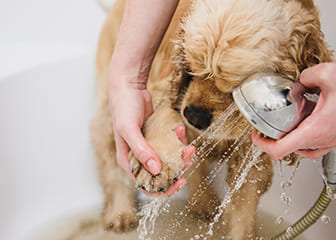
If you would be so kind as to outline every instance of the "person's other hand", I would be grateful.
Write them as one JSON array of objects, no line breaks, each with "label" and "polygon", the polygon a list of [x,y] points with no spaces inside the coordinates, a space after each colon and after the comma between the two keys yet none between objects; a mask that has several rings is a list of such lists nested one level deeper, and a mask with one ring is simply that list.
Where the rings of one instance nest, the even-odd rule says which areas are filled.
[{"label": "person's other hand", "polygon": [[302,84],[311,89],[320,88],[320,97],[311,115],[301,122],[297,128],[281,139],[277,141],[269,138],[264,138],[255,131],[252,132],[252,139],[254,144],[263,151],[271,155],[272,158],[279,159],[293,152],[294,152],[307,158],[315,159],[323,155],[336,148],[336,63],[323,63],[307,69],[302,72],[300,76],[300,80]]}]

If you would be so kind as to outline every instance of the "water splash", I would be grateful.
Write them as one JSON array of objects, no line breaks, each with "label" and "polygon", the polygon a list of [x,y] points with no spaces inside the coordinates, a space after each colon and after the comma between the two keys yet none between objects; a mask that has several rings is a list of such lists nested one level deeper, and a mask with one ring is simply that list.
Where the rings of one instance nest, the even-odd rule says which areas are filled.
[{"label": "water splash", "polygon": [[153,198],[150,202],[146,204],[141,207],[141,211],[137,214],[140,218],[139,223],[137,230],[139,234],[139,239],[142,240],[153,240],[148,236],[153,234],[155,229],[155,225],[156,219],[159,215],[160,213],[163,209],[167,209],[168,206],[169,208],[169,203],[167,202],[167,198],[161,197],[157,197],[159,198]]},{"label": "water splash", "polygon": [[249,158],[249,160],[244,169],[243,167],[240,175],[238,174],[234,181],[234,185],[231,191],[227,192],[224,197],[220,205],[217,209],[218,209],[218,213],[215,216],[213,221],[209,225],[209,229],[207,233],[207,235],[212,236],[213,234],[213,228],[215,223],[217,223],[224,212],[224,210],[229,203],[231,202],[233,194],[237,192],[241,187],[245,181],[249,171],[254,166],[259,162],[261,161],[260,156],[262,153],[259,149],[252,145],[247,153],[245,157],[246,159]]},{"label": "water splash", "polygon": [[279,224],[278,225],[284,222],[284,217],[282,216],[277,216],[279,217],[275,220],[275,224]]},{"label": "water splash", "polygon": [[330,199],[332,200],[336,200],[336,194],[332,189],[331,187],[330,189],[328,182],[327,183],[327,178],[324,173],[324,171],[322,167],[321,161],[315,160],[312,161],[314,162],[316,167],[317,167],[320,174],[327,189],[327,193],[328,193]]},{"label": "water splash", "polygon": [[[194,164],[187,171],[182,173],[186,179],[190,178],[197,168],[199,168],[201,165],[213,151],[218,144],[226,139],[229,134],[236,130],[239,119],[232,114],[237,110],[235,104],[231,104],[217,120],[209,126],[210,127],[190,143],[196,147],[196,152],[194,156]],[[217,213],[214,218],[213,222],[208,225],[209,229],[205,235],[201,233],[195,233],[191,240],[202,239],[206,240],[208,236],[213,236],[214,225],[218,222],[226,207],[231,201],[232,197],[241,187],[246,181],[247,176],[250,169],[255,166],[261,171],[263,170],[262,167],[257,167],[257,165],[260,159],[261,151],[253,146],[251,146],[248,150],[244,158],[243,158],[233,182],[231,189],[227,191],[220,205],[215,210]],[[250,127],[246,125],[246,128],[241,130],[241,134],[228,148],[227,152],[224,152],[217,162],[217,166],[211,170],[207,177],[203,179],[198,189],[193,195],[193,199],[197,199],[197,196],[203,194],[206,187],[213,182],[217,174],[221,171],[224,166],[223,162],[228,162],[231,157],[237,152],[249,136]],[[138,233],[139,231],[139,239],[144,240],[151,240],[150,235],[154,234],[155,225],[155,221],[160,212],[165,201],[161,199],[155,199],[144,207],[138,215],[142,217],[139,222]],[[167,229],[182,227],[178,222],[179,217],[186,216],[190,211],[186,205],[171,223]]]},{"label": "water splash", "polygon": [[[194,164],[188,169],[188,175],[184,177],[188,179],[194,172],[206,159],[213,151],[217,145],[231,133],[236,129],[239,118],[232,118],[233,113],[236,111],[236,107],[233,102],[221,115],[218,119],[214,122],[200,135],[189,144],[196,147],[196,151],[193,157]],[[186,172],[182,172],[181,175],[185,173]]]},{"label": "water splash", "polygon": [[[214,181],[218,173],[222,170],[224,166],[223,161],[224,163],[228,162],[228,161],[244,142],[245,138],[248,138],[247,134],[250,129],[248,128],[250,127],[246,127],[242,132],[241,136],[238,137],[230,146],[233,150],[228,156],[228,152],[224,152],[223,154],[217,162],[216,165],[204,179],[195,193],[193,194],[192,198],[196,200],[192,203],[196,205],[197,201],[197,197],[203,194],[205,188]],[[187,178],[191,176],[191,174],[187,176]],[[237,171],[240,172],[240,171],[241,170]]]},{"label": "water splash", "polygon": [[290,236],[291,232],[292,234],[293,228],[291,226],[286,229],[286,233]]},{"label": "water splash", "polygon": [[322,215],[321,217],[321,221],[325,224],[327,224],[331,222],[331,218],[330,217],[326,215]]}]

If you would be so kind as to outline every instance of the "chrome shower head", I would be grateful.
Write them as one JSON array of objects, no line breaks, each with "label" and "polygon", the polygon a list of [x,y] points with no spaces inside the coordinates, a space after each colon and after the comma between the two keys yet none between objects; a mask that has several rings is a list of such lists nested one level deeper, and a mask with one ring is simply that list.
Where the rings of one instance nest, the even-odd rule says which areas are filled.
[{"label": "chrome shower head", "polygon": [[250,124],[265,135],[274,139],[279,139],[295,128],[305,117],[311,113],[315,105],[311,95],[307,94],[306,89],[302,84],[283,77],[277,74],[271,73],[256,73],[243,80],[238,87],[233,90],[233,98],[240,111]]},{"label": "chrome shower head", "polygon": [[[280,139],[292,130],[306,117],[311,113],[318,99],[318,95],[308,93],[306,88],[301,84],[285,78],[277,74],[271,73],[256,73],[243,80],[238,87],[233,90],[233,97],[236,104],[242,114],[250,124],[265,135],[274,139]],[[334,150],[323,156],[323,166],[327,184],[331,189],[336,189],[336,150]]]}]

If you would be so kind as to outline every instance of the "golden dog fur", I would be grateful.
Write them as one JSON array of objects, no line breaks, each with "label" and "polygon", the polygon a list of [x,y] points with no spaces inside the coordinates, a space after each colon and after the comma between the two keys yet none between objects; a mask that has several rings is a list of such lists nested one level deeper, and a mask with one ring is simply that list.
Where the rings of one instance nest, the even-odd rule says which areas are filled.
[{"label": "golden dog fur", "polygon": [[[187,107],[195,107],[211,115],[210,123],[214,122],[232,102],[231,90],[243,79],[254,72],[275,72],[292,79],[298,80],[300,72],[304,69],[319,63],[332,61],[332,54],[324,40],[320,26],[318,10],[310,0],[181,0],[154,60],[148,82],[148,86],[151,92],[155,109],[153,114],[145,124],[143,131],[149,144],[158,152],[163,164],[162,172],[157,176],[151,176],[131,155],[131,166],[136,178],[136,184],[150,192],[165,190],[181,172],[183,165],[180,151],[183,147],[172,130],[184,123],[190,141],[202,133],[209,123],[196,127],[187,120],[184,112]],[[126,1],[118,0],[109,13],[102,31],[97,54],[96,110],[91,127],[92,140],[98,162],[101,180],[105,194],[105,204],[103,215],[106,226],[116,231],[126,231],[136,224],[136,196],[133,182],[122,169],[118,167],[112,128],[112,122],[108,105],[108,70],[111,57],[118,33]],[[255,166],[249,173],[248,180],[234,197],[228,209],[230,218],[224,219],[230,227],[229,235],[235,240],[255,237],[255,214],[260,194],[266,191],[271,182],[273,173],[271,159],[264,153],[260,164],[264,170],[258,171]],[[211,188],[206,188],[205,193],[198,197],[197,204],[190,206],[196,214],[210,216],[218,201]],[[231,141],[237,138],[245,126],[244,121],[239,121],[236,127],[208,158],[212,159],[224,152]],[[188,181],[191,194],[197,190],[202,178],[208,171],[206,165],[199,167]],[[246,150],[242,146],[230,160],[229,166],[234,165],[238,168]],[[230,168],[227,180],[231,185],[236,173],[236,168]]]}]

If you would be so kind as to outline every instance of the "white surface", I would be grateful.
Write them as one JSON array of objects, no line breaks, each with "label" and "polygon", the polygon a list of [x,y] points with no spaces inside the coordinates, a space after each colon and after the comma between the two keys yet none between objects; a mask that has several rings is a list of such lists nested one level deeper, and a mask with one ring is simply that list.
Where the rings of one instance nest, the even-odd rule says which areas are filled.
[{"label": "white surface", "polygon": [[12,76],[0,82],[0,107],[1,111],[0,126],[0,213],[0,239],[17,240],[32,230],[33,228],[51,218],[68,211],[92,205],[102,201],[102,197],[96,173],[96,167],[89,138],[88,126],[93,106],[93,81],[94,77],[92,55],[88,55],[83,58],[77,58],[23,72]]},{"label": "white surface", "polygon": [[11,74],[42,64],[53,62],[66,58],[94,52],[99,33],[105,16],[104,12],[95,0],[34,0],[27,1],[15,0],[6,1],[2,0],[0,6],[0,79]]},{"label": "white surface", "polygon": [[[71,211],[102,202],[102,196],[98,181],[95,163],[89,141],[88,125],[93,106],[94,54],[98,37],[104,17],[104,13],[94,0],[66,0],[52,1],[34,0],[28,1],[12,0],[0,2],[0,134],[0,239],[13,240],[20,240],[35,227],[57,216],[61,216]],[[303,214],[319,195],[322,184],[316,167],[307,160],[299,170],[294,182],[295,186],[290,194],[293,199],[292,205],[286,220],[293,221]],[[336,3],[333,1],[321,0],[316,2],[321,5],[322,25],[329,43],[336,49],[336,32],[334,28]],[[336,233],[336,205],[334,201],[326,214],[332,217],[332,222],[327,225],[319,223],[308,231],[309,239],[333,240]],[[262,207],[281,215],[284,209],[279,203],[279,179],[275,178],[273,189],[262,200]]]}]

